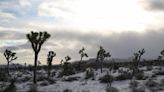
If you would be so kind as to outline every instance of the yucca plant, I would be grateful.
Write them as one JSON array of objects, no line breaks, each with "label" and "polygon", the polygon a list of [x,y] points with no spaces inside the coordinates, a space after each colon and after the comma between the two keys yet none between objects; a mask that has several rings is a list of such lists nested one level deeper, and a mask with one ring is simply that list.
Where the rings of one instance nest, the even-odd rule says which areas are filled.
[{"label": "yucca plant", "polygon": [[9,65],[12,61],[17,59],[16,54],[16,53],[11,51],[7,49],[6,49],[4,53],[4,55],[7,61],[7,71],[8,75],[10,75],[9,72]]},{"label": "yucca plant", "polygon": [[102,74],[103,63],[104,59],[108,57],[111,57],[111,54],[110,53],[105,51],[105,50],[101,45],[100,48],[97,54],[97,58],[96,61],[102,63],[100,64],[101,66],[101,72]]},{"label": "yucca plant", "polygon": [[145,51],[144,47],[141,51],[140,49],[137,53],[134,53],[134,57],[133,61],[134,61],[133,73],[136,73],[134,72],[138,71],[139,64],[141,60],[141,58],[145,52]]},{"label": "yucca plant", "polygon": [[81,66],[82,60],[84,57],[88,57],[87,53],[84,52],[85,50],[84,46],[80,51],[79,49],[80,59],[81,57],[79,64],[79,70],[81,70]]},{"label": "yucca plant", "polygon": [[28,40],[30,41],[31,45],[35,55],[34,58],[34,73],[33,82],[35,85],[37,81],[36,80],[36,73],[37,67],[38,55],[41,49],[41,47],[45,41],[49,38],[50,38],[50,34],[46,32],[33,32],[32,30],[32,32],[26,35]]},{"label": "yucca plant", "polygon": [[57,54],[53,51],[49,51],[48,55],[46,56],[48,56],[47,60],[48,68],[48,79],[50,77],[51,73],[52,63],[53,59],[56,55]]}]

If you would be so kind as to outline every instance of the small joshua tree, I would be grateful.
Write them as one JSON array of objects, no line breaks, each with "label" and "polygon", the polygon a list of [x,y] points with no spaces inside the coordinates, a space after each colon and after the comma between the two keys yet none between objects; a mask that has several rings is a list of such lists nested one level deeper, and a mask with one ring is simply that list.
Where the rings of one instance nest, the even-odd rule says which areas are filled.
[{"label": "small joshua tree", "polygon": [[48,56],[47,60],[48,68],[48,79],[50,77],[51,73],[52,64],[53,58],[54,56],[55,58],[56,54],[54,51],[49,51],[48,55],[46,56]]},{"label": "small joshua tree", "polygon": [[97,54],[97,60],[95,61],[100,61],[101,63],[101,74],[102,72],[103,62],[106,57],[111,57],[110,53],[105,51],[105,49],[101,46],[100,45],[100,49]]},{"label": "small joshua tree", "polygon": [[158,56],[157,60],[160,61],[161,61],[163,57],[162,56]]},{"label": "small joshua tree", "polygon": [[50,37],[50,36],[51,35],[46,32],[33,32],[32,30],[32,32],[26,35],[28,40],[29,40],[33,49],[35,55],[34,62],[34,77],[33,82],[35,85],[37,81],[36,80],[36,73],[37,67],[38,55],[41,49],[41,47],[46,40]]},{"label": "small joshua tree", "polygon": [[65,60],[61,59],[60,64],[62,66],[64,61]]},{"label": "small joshua tree", "polygon": [[81,64],[83,57],[88,57],[87,53],[84,52],[85,50],[84,46],[80,51],[79,49],[79,53],[81,58],[79,64],[79,70],[81,70]]},{"label": "small joshua tree", "polygon": [[65,62],[63,61],[61,61],[65,63],[63,65],[63,70],[62,75],[69,75],[74,74],[74,69],[72,65],[70,65],[72,64],[67,61],[71,60],[71,57],[67,56],[65,58]]},{"label": "small joshua tree", "polygon": [[163,50],[159,53],[162,55],[158,56],[158,61],[161,61],[164,55],[164,50]]},{"label": "small joshua tree", "polygon": [[71,58],[70,56],[66,56],[65,59],[66,63],[67,62],[72,59]]},{"label": "small joshua tree", "polygon": [[133,62],[134,60],[134,66],[133,73],[135,73],[137,69],[138,72],[138,70],[139,64],[141,60],[142,55],[145,53],[144,47],[141,51],[140,49],[137,53],[134,53],[134,57]]},{"label": "small joshua tree", "polygon": [[17,59],[16,54],[16,53],[6,49],[4,53],[4,55],[7,61],[7,72],[9,76],[9,65],[12,61]]}]

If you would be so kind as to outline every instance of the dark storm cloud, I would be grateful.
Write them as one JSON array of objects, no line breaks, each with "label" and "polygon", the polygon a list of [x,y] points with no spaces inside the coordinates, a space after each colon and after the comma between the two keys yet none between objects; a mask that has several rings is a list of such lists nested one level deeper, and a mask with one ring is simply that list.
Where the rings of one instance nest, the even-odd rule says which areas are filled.
[{"label": "dark storm cloud", "polygon": [[[47,52],[50,50],[54,50],[57,54],[58,59],[59,59],[67,55],[70,55],[72,58],[77,60],[79,57],[78,51],[83,45],[86,49],[87,54],[88,53],[90,57],[95,57],[100,45],[104,47],[106,50],[111,52],[112,56],[112,57],[123,58],[127,58],[133,56],[133,53],[139,50],[140,49],[145,48],[146,50],[146,54],[143,56],[146,58],[155,58],[159,55],[161,50],[164,49],[164,45],[163,41],[164,37],[164,29],[160,29],[162,30],[155,30],[157,31],[149,30],[148,30],[142,33],[132,32],[122,32],[121,34],[117,33],[112,33],[112,34],[108,36],[104,36],[99,34],[93,33],[82,33],[76,32],[52,31],[48,32],[51,33],[51,37],[47,42],[46,41],[42,47],[42,49],[40,55],[44,55],[46,57]],[[21,44],[16,46],[6,46],[0,47],[0,52],[3,53],[6,48],[16,51],[19,51],[16,53],[21,53],[23,54],[18,54],[23,56],[20,57],[23,58],[24,57],[23,53],[27,53],[26,54],[32,57],[33,55],[28,53],[33,53],[30,42],[27,41],[25,44]],[[22,36],[19,37],[19,39],[23,39],[25,38],[25,34],[21,33]],[[18,33],[14,33],[13,31],[13,37],[19,36],[18,35]],[[2,36],[7,37],[1,34],[1,38],[3,38]],[[50,47],[53,47],[53,49],[50,49]]]},{"label": "dark storm cloud", "polygon": [[144,0],[147,2],[145,3],[144,4],[145,8],[149,10],[162,11],[164,10],[164,1],[162,0]]},{"label": "dark storm cloud", "polygon": [[7,39],[5,40],[12,39],[10,40],[15,39],[24,39],[25,38],[25,34],[22,32],[14,31],[10,31],[6,30],[2,31],[0,29],[0,39],[3,40]]},{"label": "dark storm cloud", "polygon": [[[61,40],[61,39],[66,42],[69,42],[71,45],[75,41],[79,42],[79,44],[82,43],[81,45],[75,45],[78,46],[74,48],[76,51],[77,49],[75,48],[80,48],[79,46],[81,46],[83,44],[89,47],[86,47],[91,56],[95,56],[98,49],[98,46],[102,45],[105,48],[109,51],[111,52],[114,57],[126,58],[132,56],[134,52],[138,51],[140,49],[145,48],[147,52],[145,55],[146,58],[154,58],[158,56],[161,49],[162,50],[164,47],[164,42],[163,44],[164,35],[164,31],[162,28],[161,30],[155,31],[153,31],[149,30],[144,33],[130,32],[124,32],[120,34],[114,33],[112,35],[108,36],[103,36],[96,34],[87,34],[70,33],[58,33],[54,34],[54,40]],[[64,45],[67,46],[69,45]]]}]

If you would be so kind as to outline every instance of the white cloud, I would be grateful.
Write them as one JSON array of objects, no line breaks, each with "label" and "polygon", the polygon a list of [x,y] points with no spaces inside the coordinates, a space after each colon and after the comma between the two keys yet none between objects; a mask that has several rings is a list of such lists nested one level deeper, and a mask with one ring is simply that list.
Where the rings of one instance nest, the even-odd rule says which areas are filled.
[{"label": "white cloud", "polygon": [[27,7],[31,6],[31,1],[29,0],[19,0],[19,4],[23,7]]},{"label": "white cloud", "polygon": [[0,10],[0,17],[1,21],[10,21],[16,19],[16,17],[10,13],[2,12]]},{"label": "white cloud", "polygon": [[[74,0],[54,0],[56,1],[49,0],[44,0],[40,5],[38,9],[38,15],[41,16],[48,16],[54,17],[58,19],[60,19],[61,27],[66,29],[81,30],[85,31],[86,32],[90,31],[104,33],[104,34],[109,33],[110,33],[112,29],[113,31],[118,32],[127,30],[141,32],[146,29],[149,25],[157,23],[154,17],[148,12],[143,9],[142,5],[140,5],[139,0],[128,0],[124,1],[120,0]],[[103,32],[101,31],[104,30]]]}]

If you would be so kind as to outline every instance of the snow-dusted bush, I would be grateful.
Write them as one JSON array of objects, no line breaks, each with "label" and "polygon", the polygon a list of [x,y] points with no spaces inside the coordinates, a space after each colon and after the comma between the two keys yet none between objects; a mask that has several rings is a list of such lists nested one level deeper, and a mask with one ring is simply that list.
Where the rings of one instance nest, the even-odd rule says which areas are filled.
[{"label": "snow-dusted bush", "polygon": [[119,92],[119,90],[117,88],[109,86],[107,86],[106,91],[107,92]]},{"label": "snow-dusted bush", "polygon": [[15,85],[16,79],[14,79],[16,78],[12,79],[10,85],[2,92],[16,92],[16,86]]},{"label": "snow-dusted bush", "polygon": [[152,91],[150,92],[157,92],[163,88],[159,83],[151,79],[149,79],[146,83],[145,85]]},{"label": "snow-dusted bush", "polygon": [[37,81],[43,81],[47,79],[47,77],[45,76],[38,76],[37,79]]},{"label": "snow-dusted bush", "polygon": [[135,80],[132,80],[130,83],[130,88],[133,88],[131,89],[138,87],[139,82]]},{"label": "snow-dusted bush", "polygon": [[157,72],[156,71],[155,75],[164,75],[164,70],[162,70]]},{"label": "snow-dusted bush", "polygon": [[78,76],[74,77],[70,77],[63,79],[63,81],[67,81],[69,82],[76,81],[77,81],[81,78]]},{"label": "snow-dusted bush", "polygon": [[63,66],[63,71],[58,75],[63,76],[64,75],[68,76],[74,74],[75,74],[75,72],[74,67],[70,64],[72,63],[66,62],[65,62]]},{"label": "snow-dusted bush", "polygon": [[37,84],[32,84],[30,88],[29,92],[37,92]]},{"label": "snow-dusted bush", "polygon": [[72,92],[72,90],[70,89],[64,89],[63,92]]},{"label": "snow-dusted bush", "polygon": [[134,88],[133,87],[132,92],[145,92],[145,88],[144,87],[140,87],[138,88]]},{"label": "snow-dusted bush", "polygon": [[164,79],[161,80],[161,85],[164,86]]},{"label": "snow-dusted bush", "polygon": [[130,79],[132,79],[132,77],[133,77],[131,73],[123,73],[121,74],[115,77],[117,78],[114,78],[118,81]]},{"label": "snow-dusted bush", "polygon": [[149,65],[149,66],[146,67],[147,72],[148,71],[150,71],[154,68],[153,67]]},{"label": "snow-dusted bush", "polygon": [[86,70],[85,79],[93,78],[94,80],[94,70],[91,68],[87,68]]},{"label": "snow-dusted bush", "polygon": [[46,80],[45,80],[39,84],[42,86],[46,86],[49,85],[49,82]]},{"label": "snow-dusted bush", "polygon": [[17,80],[19,81],[17,82],[21,82],[20,83],[29,81],[31,78],[32,77],[26,76]]},{"label": "snow-dusted bush", "polygon": [[135,74],[135,78],[138,80],[144,80],[145,78],[144,76],[144,72],[143,71],[139,71],[139,72]]},{"label": "snow-dusted bush", "polygon": [[110,76],[108,73],[99,79],[101,83],[109,83],[111,86],[111,84],[114,80],[114,78],[111,74]]},{"label": "snow-dusted bush", "polygon": [[145,85],[148,87],[155,87],[160,84],[158,84],[158,83],[151,79],[149,79],[146,83]]},{"label": "snow-dusted bush", "polygon": [[8,77],[6,73],[1,71],[0,72],[0,81],[8,81]]}]

